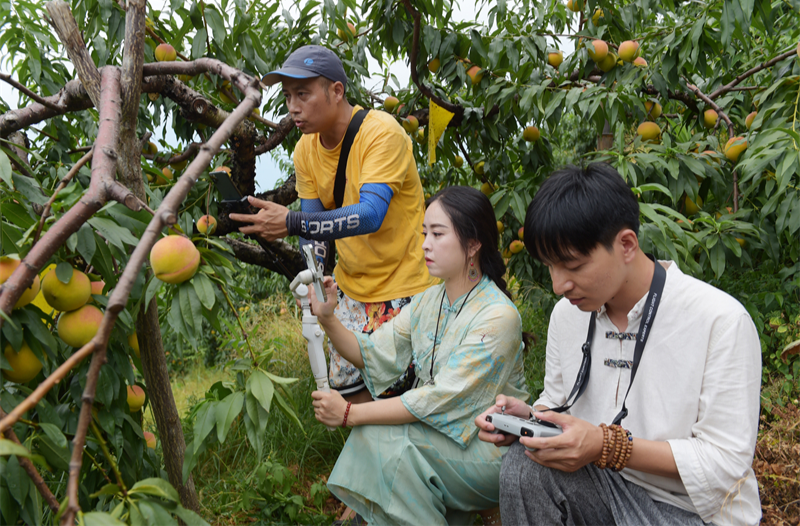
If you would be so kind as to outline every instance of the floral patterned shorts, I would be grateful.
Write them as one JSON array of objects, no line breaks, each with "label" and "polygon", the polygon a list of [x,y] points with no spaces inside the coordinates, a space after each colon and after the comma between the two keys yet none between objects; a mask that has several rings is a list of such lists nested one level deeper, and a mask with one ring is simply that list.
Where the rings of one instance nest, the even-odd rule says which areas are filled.
[{"label": "floral patterned shorts", "polygon": [[[365,303],[357,301],[347,296],[339,288],[338,295],[338,304],[334,312],[344,327],[354,332],[360,332],[364,334],[371,334],[385,322],[390,320],[399,313],[402,308],[410,303],[412,297],[408,297],[376,303]],[[329,377],[330,386],[344,395],[352,395],[366,389],[364,382],[358,369],[339,354],[328,339],[328,348],[330,356]],[[409,389],[416,377],[412,365],[394,384],[381,394],[377,398],[388,398],[399,395]]]}]

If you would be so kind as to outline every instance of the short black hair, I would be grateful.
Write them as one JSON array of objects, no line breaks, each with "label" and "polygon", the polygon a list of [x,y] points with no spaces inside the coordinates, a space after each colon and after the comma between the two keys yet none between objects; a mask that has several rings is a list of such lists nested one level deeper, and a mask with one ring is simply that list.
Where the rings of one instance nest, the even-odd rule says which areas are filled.
[{"label": "short black hair", "polygon": [[639,235],[639,207],[637,198],[619,173],[607,163],[594,163],[582,168],[568,166],[554,172],[541,186],[528,208],[524,226],[524,239],[526,247],[533,258],[543,262],[572,261],[578,254],[587,255],[599,244],[610,250],[617,234],[627,227]]}]

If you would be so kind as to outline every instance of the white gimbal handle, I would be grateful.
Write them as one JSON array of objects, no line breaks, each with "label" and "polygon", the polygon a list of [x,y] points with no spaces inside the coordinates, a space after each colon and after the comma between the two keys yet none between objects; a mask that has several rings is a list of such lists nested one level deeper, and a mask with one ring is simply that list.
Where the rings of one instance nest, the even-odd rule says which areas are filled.
[{"label": "white gimbal handle", "polygon": [[[313,270],[308,269],[301,271],[291,283],[290,288],[294,297],[300,301],[303,313],[302,324],[302,335],[308,342],[308,352],[310,363],[318,391],[330,392],[328,380],[328,369],[323,346],[324,334],[318,323],[317,317],[312,314],[308,297],[308,285],[313,283],[315,287],[318,298],[325,298],[324,290],[316,268],[313,264],[313,253],[311,257]],[[328,431],[333,431],[335,427],[328,427]]]}]

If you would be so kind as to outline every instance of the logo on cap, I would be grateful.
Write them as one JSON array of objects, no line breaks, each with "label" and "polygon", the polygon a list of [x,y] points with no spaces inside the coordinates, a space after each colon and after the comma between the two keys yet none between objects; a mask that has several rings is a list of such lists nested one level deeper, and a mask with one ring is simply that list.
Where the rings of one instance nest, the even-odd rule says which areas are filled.
[{"label": "logo on cap", "polygon": [[304,61],[305,64],[308,65],[312,65],[314,62],[314,60],[310,58],[306,58]]}]

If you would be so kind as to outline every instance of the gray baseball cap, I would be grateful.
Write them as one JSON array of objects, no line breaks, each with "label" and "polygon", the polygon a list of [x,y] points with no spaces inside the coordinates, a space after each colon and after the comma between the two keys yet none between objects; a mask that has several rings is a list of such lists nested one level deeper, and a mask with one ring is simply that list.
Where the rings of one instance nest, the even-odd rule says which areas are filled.
[{"label": "gray baseball cap", "polygon": [[341,82],[345,87],[347,83],[347,78],[341,60],[333,51],[318,45],[307,45],[299,48],[289,55],[281,68],[265,75],[261,80],[265,85],[269,86],[282,81],[282,77],[301,79],[323,76],[334,82]]}]

